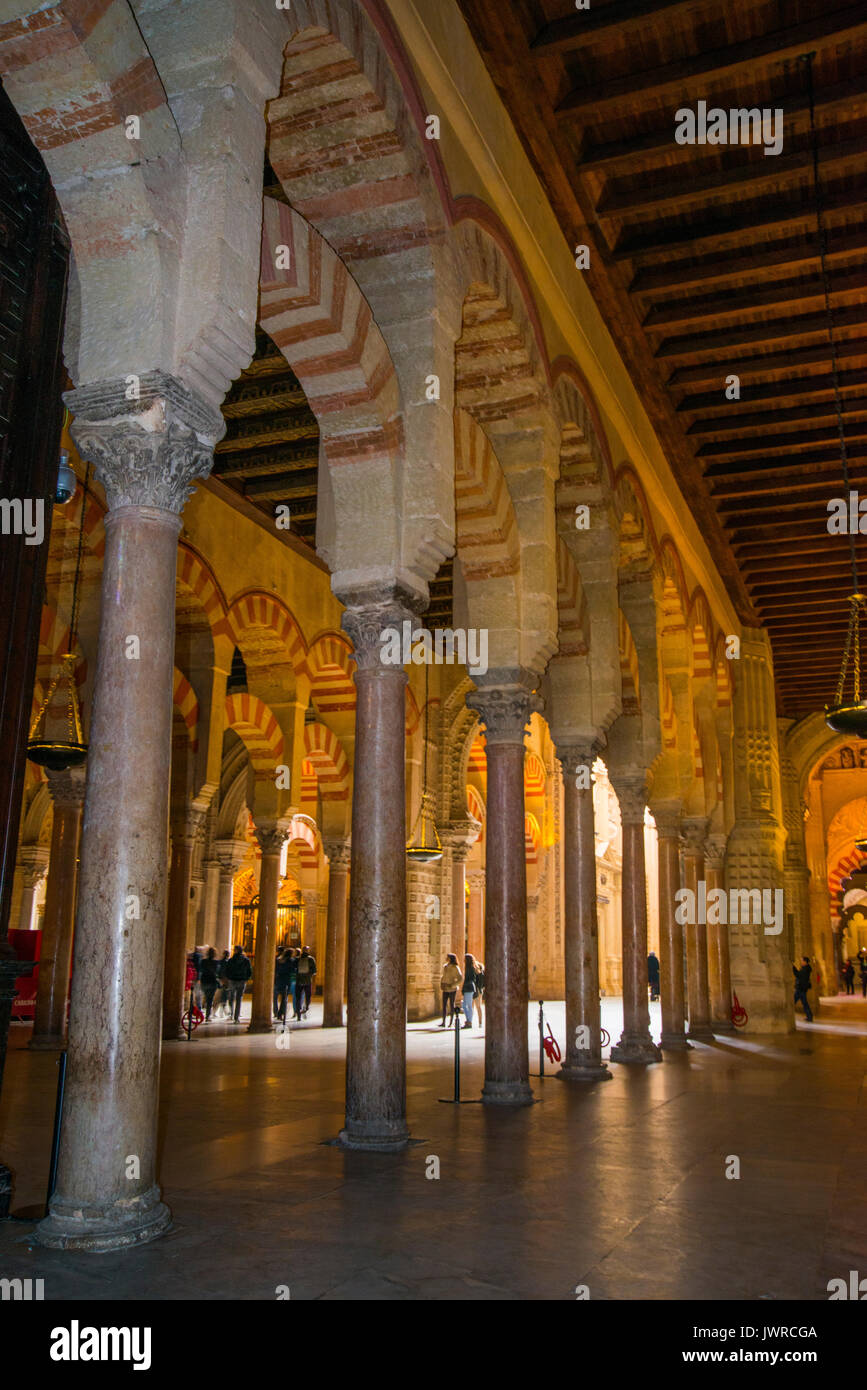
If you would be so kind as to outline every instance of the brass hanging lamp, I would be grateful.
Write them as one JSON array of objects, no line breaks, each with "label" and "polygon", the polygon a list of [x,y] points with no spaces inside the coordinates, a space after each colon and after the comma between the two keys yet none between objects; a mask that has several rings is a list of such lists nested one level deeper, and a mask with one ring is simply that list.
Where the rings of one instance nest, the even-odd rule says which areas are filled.
[{"label": "brass hanging lamp", "polygon": [[[86,500],[90,464],[85,471],[72,603],[69,650],[62,655],[60,669],[52,679],[31,725],[27,747],[27,759],[52,771],[60,771],[80,765],[86,760],[87,748],[84,738],[75,676],[76,658],[75,652],[80,606],[80,585]],[[67,739],[47,737],[46,719],[51,706],[64,708]]]},{"label": "brass hanging lamp", "polygon": [[[852,592],[848,599],[849,619],[840,672],[833,705],[825,705],[825,722],[832,731],[860,738],[867,738],[867,700],[861,696],[861,626],[867,607],[867,597],[860,589],[855,539],[850,529],[848,535]],[[847,500],[851,489],[840,386],[827,260],[827,238],[819,172],[819,147],[815,116],[813,73],[814,52],[802,55],[801,61],[806,64],[817,232],[836,415],[839,439],[842,477]]]},{"label": "brass hanging lamp", "polygon": [[423,775],[421,807],[406,849],[406,856],[411,863],[426,864],[441,860],[443,851],[436,827],[433,811],[433,799],[427,785],[428,763],[428,663],[425,662],[425,680]]}]

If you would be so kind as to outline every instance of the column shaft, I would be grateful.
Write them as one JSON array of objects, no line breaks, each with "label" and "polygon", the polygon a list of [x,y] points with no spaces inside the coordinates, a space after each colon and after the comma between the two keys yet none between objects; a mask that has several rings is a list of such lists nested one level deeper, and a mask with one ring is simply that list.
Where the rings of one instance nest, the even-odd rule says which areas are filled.
[{"label": "column shaft", "polygon": [[484,927],[484,876],[483,871],[474,871],[470,877],[470,894],[468,908],[468,950],[477,959],[484,962],[485,958]]},{"label": "column shaft", "polygon": [[70,801],[55,798],[50,865],[44,914],[33,1033],[29,1046],[36,1049],[57,1049],[64,1046],[75,911],[78,849],[84,787],[81,783],[82,800]]},{"label": "column shaft", "polygon": [[262,850],[258,908],[257,912],[251,1018],[248,1032],[253,1033],[271,1032],[273,1028],[273,1005],[280,860],[285,833],[273,826],[257,826],[257,834]]},{"label": "column shaft", "polygon": [[343,1027],[344,983],[346,964],[346,920],[349,856],[349,846],[330,843],[325,848],[329,863],[329,872],[325,962],[325,981],[323,999],[323,1027]]},{"label": "column shaft", "polygon": [[162,1036],[164,1040],[178,1039],[186,1036],[182,1026],[184,1008],[188,917],[189,913],[193,848],[193,839],[186,828],[180,828],[172,835],[167,909],[163,988],[163,1013]]},{"label": "column shaft", "polygon": [[564,785],[563,853],[564,887],[564,947],[566,1014],[566,1051],[564,1063],[557,1075],[563,1080],[610,1079],[612,1074],[601,1059],[601,1021],[599,991],[599,963],[594,809],[592,785],[577,787],[575,768],[592,766],[592,751],[562,749],[560,753]]},{"label": "column shaft", "polygon": [[[712,1039],[713,1033],[710,1024],[710,1008],[708,978],[708,928],[705,920],[686,924],[689,1031],[688,1036],[694,1039],[705,1040]],[[701,844],[688,842],[684,851],[684,886],[692,892],[692,902],[696,905],[695,917],[704,916],[700,911],[700,893],[699,884],[704,882],[704,856]]]},{"label": "column shaft", "polygon": [[661,821],[657,819],[658,838],[661,1002],[662,1024],[661,1046],[664,1051],[687,1050],[689,1046],[685,1030],[685,1015],[684,943],[683,926],[676,918],[676,893],[680,887],[680,869],[679,838],[675,829],[661,828]]},{"label": "column shaft", "polygon": [[662,1054],[650,1037],[647,970],[647,921],[644,831],[644,792],[614,782],[621,806],[623,852],[622,865],[622,958],[624,1023],[621,1038],[611,1052],[611,1061],[642,1064],[662,1060]]},{"label": "column shaft", "polygon": [[[708,969],[710,1000],[710,1015],[713,1033],[734,1032],[732,1020],[732,991],[729,952],[729,928],[724,922],[708,925]],[[724,890],[724,870],[722,864],[706,864],[707,891]]]}]

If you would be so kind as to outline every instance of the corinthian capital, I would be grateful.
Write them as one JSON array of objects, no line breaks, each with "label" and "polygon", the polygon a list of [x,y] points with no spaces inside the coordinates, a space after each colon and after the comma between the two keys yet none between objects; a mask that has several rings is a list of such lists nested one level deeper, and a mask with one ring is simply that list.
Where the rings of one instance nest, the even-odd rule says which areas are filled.
[{"label": "corinthian capital", "polygon": [[279,854],[288,835],[288,831],[276,822],[264,821],[256,824],[255,829],[255,834],[263,855],[270,854]]},{"label": "corinthian capital", "polygon": [[643,824],[647,802],[647,784],[646,777],[642,775],[620,775],[610,777],[617,796],[621,813],[621,821],[623,825]]},{"label": "corinthian capital", "polygon": [[682,818],[681,826],[684,843],[684,853],[703,856],[705,849],[705,842],[708,832],[708,819],[699,817]]},{"label": "corinthian capital", "polygon": [[[148,506],[179,514],[192,492],[191,481],[208,476],[212,466],[214,445],[226,429],[221,416],[194,395],[178,379],[156,370],[134,379],[130,387],[125,379],[86,386],[67,392],[63,399],[75,417],[70,431],[82,458],[93,463],[96,476],[104,487],[110,510],[123,506]],[[126,397],[129,390],[137,393],[133,399]]]},{"label": "corinthian capital", "polygon": [[539,709],[540,701],[532,691],[532,685],[535,679],[529,672],[516,671],[499,673],[502,679],[496,683],[486,683],[466,697],[467,706],[478,712],[484,724],[487,745],[518,743],[522,745],[532,713]]},{"label": "corinthian capital", "polygon": [[379,670],[403,672],[402,665],[395,662],[392,651],[402,649],[403,623],[409,623],[414,629],[418,600],[399,586],[360,591],[340,596],[347,606],[342,616],[341,625],[353,644],[355,661],[359,671]]},{"label": "corinthian capital", "polygon": [[349,870],[351,862],[351,845],[348,839],[335,838],[325,840],[323,846],[331,872],[345,872]]}]

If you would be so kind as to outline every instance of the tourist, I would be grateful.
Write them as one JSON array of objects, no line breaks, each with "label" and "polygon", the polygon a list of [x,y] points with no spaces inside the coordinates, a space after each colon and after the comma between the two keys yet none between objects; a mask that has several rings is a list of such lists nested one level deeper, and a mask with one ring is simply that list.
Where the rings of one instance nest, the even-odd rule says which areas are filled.
[{"label": "tourist", "polygon": [[275,970],[275,1013],[278,1019],[285,1022],[287,1013],[287,1006],[290,995],[290,980],[295,975],[291,968],[291,964],[294,958],[291,948],[286,948],[278,954]]},{"label": "tourist", "polygon": [[813,1016],[807,994],[811,987],[811,973],[812,969],[809,956],[803,955],[800,966],[793,966],[793,974],[795,979],[794,1000],[795,1004],[802,1003],[807,1022],[813,1022]]},{"label": "tourist", "polygon": [[650,990],[650,997],[652,1002],[658,1001],[660,993],[660,962],[654,951],[650,951],[647,960],[648,982]]},{"label": "tourist", "polygon": [[252,967],[248,957],[244,953],[241,945],[235,945],[233,954],[226,964],[225,973],[229,983],[229,1003],[230,1013],[236,1023],[240,1022],[240,1010],[247,982],[252,977]]},{"label": "tourist", "polygon": [[205,1022],[210,1022],[214,998],[218,986],[220,963],[217,958],[216,951],[213,947],[209,947],[206,956],[202,959],[199,969],[199,975],[205,1008]]},{"label": "tourist", "polygon": [[215,1017],[231,1017],[231,1011],[229,1005],[229,981],[224,970],[230,958],[230,952],[225,950],[218,964],[217,971],[219,990],[215,1005]]},{"label": "tourist", "polygon": [[862,997],[867,998],[867,957],[859,954],[859,959],[860,979],[862,990]]},{"label": "tourist", "polygon": [[288,999],[292,1001],[294,1019],[299,1020],[297,989],[297,969],[300,952],[299,948],[289,948],[287,955],[287,981]]},{"label": "tourist", "polygon": [[485,969],[484,964],[475,958],[473,958],[475,971],[475,991],[474,1002],[480,1028],[483,1024],[482,1003],[482,998],[485,986]]},{"label": "tourist", "polygon": [[474,957],[468,953],[465,957],[465,965],[462,988],[462,1003],[465,1020],[463,1028],[472,1028],[473,1008],[473,1003],[476,990],[476,977]]},{"label": "tourist", "polygon": [[846,995],[854,995],[854,984],[855,970],[851,958],[847,958],[843,971],[843,975],[846,985]]},{"label": "tourist", "polygon": [[303,946],[297,961],[296,987],[295,991],[296,1001],[296,1011],[299,1016],[304,1016],[308,1013],[312,995],[313,982],[316,971],[316,962],[306,946]]},{"label": "tourist", "polygon": [[278,948],[275,955],[273,983],[272,1013],[274,1018],[278,1018],[278,970],[283,953],[282,948]]},{"label": "tourist", "polygon": [[446,1014],[447,1006],[450,1010],[450,1020],[455,1018],[455,1000],[457,989],[462,980],[462,974],[458,965],[456,953],[448,953],[446,963],[442,971],[440,986],[442,994],[442,1021],[439,1026],[444,1028],[446,1024]]}]

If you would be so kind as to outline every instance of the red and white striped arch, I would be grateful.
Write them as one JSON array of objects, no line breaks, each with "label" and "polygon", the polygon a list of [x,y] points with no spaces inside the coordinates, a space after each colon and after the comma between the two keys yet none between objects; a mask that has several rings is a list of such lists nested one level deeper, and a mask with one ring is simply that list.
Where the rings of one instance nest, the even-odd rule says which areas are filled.
[{"label": "red and white striped arch", "polygon": [[229,695],[226,700],[225,711],[226,726],[234,730],[241,738],[247,748],[256,777],[276,777],[277,767],[283,763],[284,741],[277,720],[272,711],[257,697],[245,692]]}]

